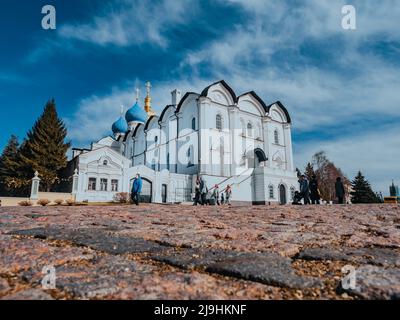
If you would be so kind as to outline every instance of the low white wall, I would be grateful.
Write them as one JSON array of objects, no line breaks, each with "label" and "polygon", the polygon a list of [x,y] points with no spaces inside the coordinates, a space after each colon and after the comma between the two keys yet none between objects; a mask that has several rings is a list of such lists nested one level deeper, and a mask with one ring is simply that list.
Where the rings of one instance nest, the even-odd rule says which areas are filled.
[{"label": "low white wall", "polygon": [[13,197],[0,197],[1,202],[1,206],[6,207],[18,206],[18,203],[22,201],[29,201],[29,198]]},{"label": "low white wall", "polygon": [[0,197],[1,202],[1,206],[6,207],[19,206],[19,203],[23,201],[30,201],[33,205],[34,206],[38,206],[37,201],[42,199],[46,199],[52,202],[49,204],[55,204],[54,201],[60,199],[64,201],[69,200],[74,200],[74,196],[70,193],[59,193],[43,192],[39,192],[38,196],[38,200],[31,200],[30,198],[16,197]]}]

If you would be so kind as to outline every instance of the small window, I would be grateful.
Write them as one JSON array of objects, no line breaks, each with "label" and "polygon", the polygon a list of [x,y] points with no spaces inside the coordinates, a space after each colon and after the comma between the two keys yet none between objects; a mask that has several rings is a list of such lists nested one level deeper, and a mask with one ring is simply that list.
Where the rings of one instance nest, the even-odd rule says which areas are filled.
[{"label": "small window", "polygon": [[91,191],[95,191],[96,189],[96,178],[89,178],[88,186],[88,190]]},{"label": "small window", "polygon": [[112,190],[110,191],[114,192],[118,192],[118,180],[114,179],[112,180],[111,181],[111,188]]},{"label": "small window", "polygon": [[187,167],[191,167],[194,166],[193,151],[193,146],[190,146],[188,150],[187,151],[188,163]]},{"label": "small window", "polygon": [[273,185],[270,185],[269,188],[269,197],[270,199],[274,199],[275,198],[274,193],[274,189]]},{"label": "small window", "polygon": [[156,169],[156,165],[155,161],[153,161],[151,167],[151,169],[155,171]]},{"label": "small window", "polygon": [[168,152],[167,157],[167,170],[170,170],[170,155]]},{"label": "small window", "polygon": [[101,179],[100,180],[100,191],[107,191],[107,188],[108,180],[103,178]]},{"label": "small window", "polygon": [[158,136],[155,136],[154,141],[156,145],[158,141]]},{"label": "small window", "polygon": [[274,133],[274,140],[275,144],[279,144],[279,135],[278,130],[275,130]]},{"label": "small window", "polygon": [[247,128],[248,136],[251,137],[253,136],[253,126],[250,122],[247,124]]},{"label": "small window", "polygon": [[196,128],[196,118],[193,117],[192,120],[192,130],[194,130],[195,132]]},{"label": "small window", "polygon": [[221,130],[222,130],[222,117],[219,113],[216,117],[216,129]]},{"label": "small window", "polygon": [[104,160],[103,163],[104,166],[107,166],[108,165],[108,161],[106,160]]}]

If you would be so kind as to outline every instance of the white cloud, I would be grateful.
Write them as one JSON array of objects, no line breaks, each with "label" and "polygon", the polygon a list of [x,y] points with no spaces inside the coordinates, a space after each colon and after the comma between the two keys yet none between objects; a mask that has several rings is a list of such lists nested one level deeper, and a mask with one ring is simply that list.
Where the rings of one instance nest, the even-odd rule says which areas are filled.
[{"label": "white cloud", "polygon": [[[269,103],[281,99],[293,114],[297,130],[311,130],[322,125],[336,124],[341,119],[349,119],[377,113],[389,117],[400,117],[400,97],[398,93],[400,68],[380,57],[368,52],[361,52],[359,46],[379,35],[380,40],[395,39],[399,34],[394,27],[400,12],[391,0],[375,4],[355,1],[358,14],[359,28],[354,32],[344,31],[341,27],[341,8],[345,1],[323,1],[311,0],[295,6],[290,6],[287,1],[239,0],[230,0],[230,4],[239,5],[253,15],[246,25],[240,25],[223,37],[205,45],[199,50],[188,53],[181,67],[190,67],[197,75],[206,65],[215,79],[223,78],[240,91],[254,90]],[[296,62],[292,65],[292,56],[288,58],[283,68],[275,64],[277,54],[284,54],[285,50],[290,49],[292,54],[296,53],[301,57],[300,48],[306,39],[321,40],[330,39],[335,35],[342,52],[335,51],[335,42],[323,45],[332,47],[333,52],[337,52],[334,61],[341,71],[335,70],[334,66],[325,65],[318,67],[306,63]],[[367,20],[380,26],[366,25]],[[378,21],[390,21],[379,25]],[[333,62],[329,59],[326,64]]]},{"label": "white cloud", "polygon": [[164,48],[168,46],[168,39],[164,34],[168,28],[184,23],[191,16],[190,13],[194,11],[195,6],[192,2],[187,0],[179,1],[172,0],[150,1],[139,1],[118,0],[111,7],[107,7],[106,12],[96,16],[90,21],[86,23],[72,24],[65,25],[60,28],[60,36],[67,39],[74,39],[89,42],[103,46],[108,45],[114,45],[123,47],[133,45],[140,45],[144,43],[151,43]]}]

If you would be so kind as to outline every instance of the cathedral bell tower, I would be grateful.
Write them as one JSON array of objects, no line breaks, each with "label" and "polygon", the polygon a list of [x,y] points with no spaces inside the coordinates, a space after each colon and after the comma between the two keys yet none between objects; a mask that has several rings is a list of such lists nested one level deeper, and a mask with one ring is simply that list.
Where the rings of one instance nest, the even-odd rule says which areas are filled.
[{"label": "cathedral bell tower", "polygon": [[150,97],[151,89],[151,84],[152,83],[148,82],[146,84],[147,97],[146,95],[145,102],[145,110],[149,117],[154,116],[155,114],[151,107],[151,95]]}]

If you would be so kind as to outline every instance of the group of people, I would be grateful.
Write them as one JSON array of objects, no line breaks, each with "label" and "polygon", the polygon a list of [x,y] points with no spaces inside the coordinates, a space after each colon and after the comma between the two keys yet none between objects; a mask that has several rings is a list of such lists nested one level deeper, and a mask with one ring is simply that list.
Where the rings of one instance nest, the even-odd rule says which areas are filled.
[{"label": "group of people", "polygon": [[[309,182],[305,175],[302,175],[299,180],[300,191],[296,191],[293,200],[293,204],[301,204],[302,199],[305,205],[314,204],[320,204],[321,197],[318,185],[317,177],[314,174]],[[345,190],[344,185],[342,181],[341,177],[337,177],[335,184],[335,191],[337,200],[339,204],[344,204]]]},{"label": "group of people", "polygon": [[[209,190],[205,181],[202,177],[198,177],[196,181],[194,202],[193,205],[205,205],[209,204],[214,205],[222,205],[226,204],[231,205],[230,201],[232,193],[232,189],[229,184],[221,193],[218,185],[215,185],[213,189],[210,197],[208,197],[209,193]],[[140,201],[140,195],[142,191],[142,180],[140,174],[137,174],[133,182],[131,193],[131,200],[134,204],[139,205]]]},{"label": "group of people", "polygon": [[194,202],[193,205],[196,206],[199,204],[202,205],[222,205],[226,204],[231,205],[230,201],[232,193],[232,189],[229,184],[225,189],[220,192],[218,184],[212,188],[212,192],[208,200],[209,190],[206,183],[204,179],[200,176],[196,181]]},{"label": "group of people", "polygon": [[[198,204],[203,205],[222,205],[226,204],[231,205],[230,201],[232,194],[232,189],[229,184],[224,190],[220,191],[218,185],[215,184],[209,197],[209,190],[205,180],[201,176],[196,179],[194,202],[193,205],[197,206]],[[293,204],[299,205],[303,199],[304,205],[315,204],[320,204],[321,197],[318,185],[317,177],[314,174],[309,182],[305,175],[302,175],[299,180],[300,191],[296,191],[294,195]],[[133,182],[131,195],[131,199],[134,204],[139,205],[142,188],[142,180],[139,173],[137,174]],[[335,191],[338,204],[344,204],[345,190],[341,177],[337,177],[335,185]]]}]

